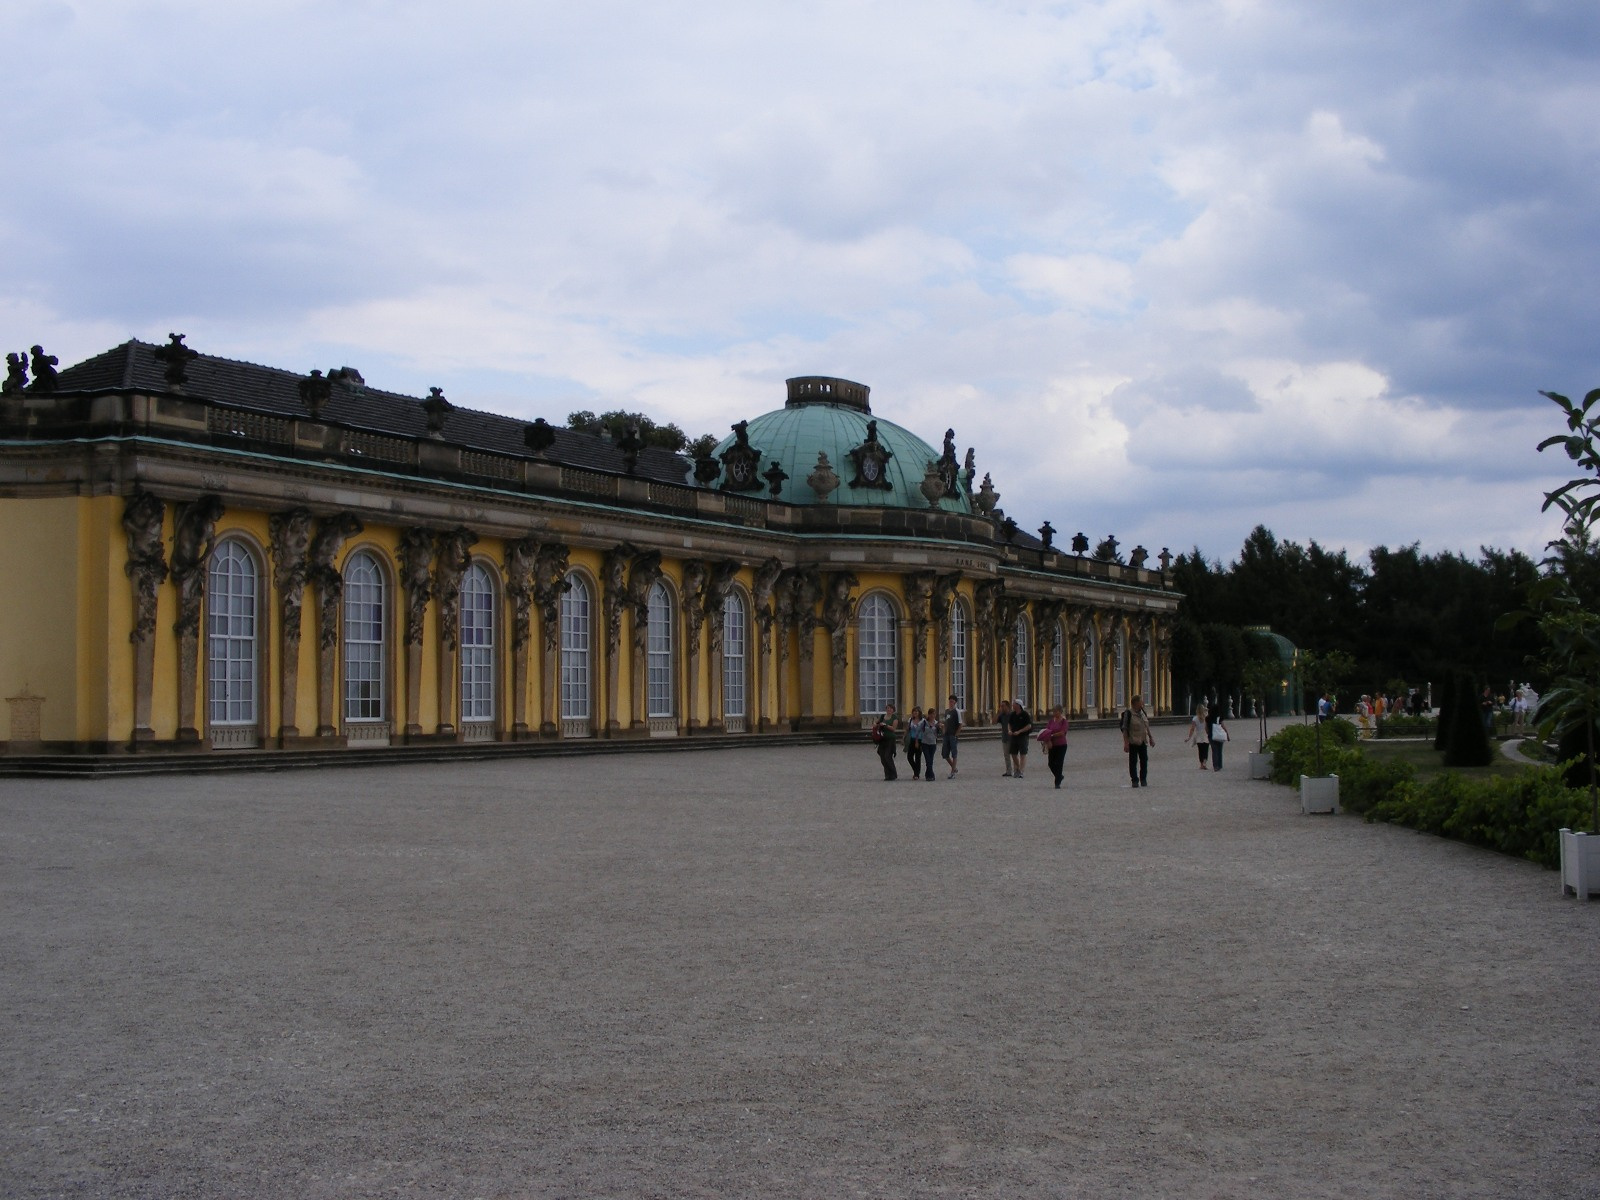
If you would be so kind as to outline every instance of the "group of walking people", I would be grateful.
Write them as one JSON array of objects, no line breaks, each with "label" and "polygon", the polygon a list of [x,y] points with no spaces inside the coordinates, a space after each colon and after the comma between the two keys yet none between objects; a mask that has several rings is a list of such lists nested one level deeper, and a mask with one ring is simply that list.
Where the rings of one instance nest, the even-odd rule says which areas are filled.
[{"label": "group of walking people", "polygon": [[1202,701],[1191,720],[1185,743],[1193,742],[1197,749],[1198,769],[1203,771],[1209,769],[1217,772],[1223,769],[1223,747],[1230,739],[1225,720],[1225,714],[1219,705],[1215,710]]},{"label": "group of walking people", "polygon": [[[951,695],[946,709],[941,716],[932,704],[927,711],[915,706],[904,730],[904,746],[913,779],[921,777],[928,781],[935,781],[934,764],[936,750],[949,767],[947,779],[958,774],[959,735],[962,724],[957,696]],[[895,705],[891,702],[872,727],[871,736],[876,745],[886,781],[897,780],[896,755],[901,733]]]}]

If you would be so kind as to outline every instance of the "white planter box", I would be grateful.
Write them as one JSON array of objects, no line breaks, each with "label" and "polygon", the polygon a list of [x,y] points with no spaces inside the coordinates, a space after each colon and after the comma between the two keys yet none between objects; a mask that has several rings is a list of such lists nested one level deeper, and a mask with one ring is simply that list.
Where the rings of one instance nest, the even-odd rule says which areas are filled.
[{"label": "white planter box", "polygon": [[1321,777],[1311,777],[1300,775],[1300,788],[1303,813],[1339,813],[1339,780],[1337,775]]},{"label": "white planter box", "polygon": [[1561,884],[1563,896],[1569,892],[1584,900],[1600,893],[1600,836],[1574,832],[1565,828],[1560,831],[1560,856]]},{"label": "white planter box", "polygon": [[1273,757],[1272,752],[1250,752],[1248,756],[1249,762],[1249,777],[1253,780],[1265,780],[1270,778]]}]

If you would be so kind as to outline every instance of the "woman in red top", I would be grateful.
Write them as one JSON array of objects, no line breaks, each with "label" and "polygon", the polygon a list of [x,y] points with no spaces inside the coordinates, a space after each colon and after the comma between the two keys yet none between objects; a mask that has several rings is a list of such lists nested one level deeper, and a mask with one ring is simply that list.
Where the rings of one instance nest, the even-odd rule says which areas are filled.
[{"label": "woman in red top", "polygon": [[1055,788],[1061,788],[1064,777],[1064,761],[1068,745],[1067,736],[1069,724],[1060,705],[1051,709],[1049,721],[1039,735],[1039,739],[1047,751],[1049,768],[1055,780]]}]

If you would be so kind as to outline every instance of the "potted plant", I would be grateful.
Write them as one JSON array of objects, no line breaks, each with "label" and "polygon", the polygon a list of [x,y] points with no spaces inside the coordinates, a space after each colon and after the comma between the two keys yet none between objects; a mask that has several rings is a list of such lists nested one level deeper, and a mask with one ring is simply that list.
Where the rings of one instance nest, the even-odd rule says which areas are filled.
[{"label": "potted plant", "polygon": [[[1319,700],[1332,692],[1337,683],[1353,669],[1354,663],[1350,655],[1337,650],[1319,654],[1304,650],[1298,655],[1297,665],[1302,684],[1312,693],[1313,700],[1307,711],[1316,714]],[[1300,788],[1303,813],[1340,812],[1338,774],[1325,773],[1323,763],[1323,741],[1320,714],[1316,716],[1316,776],[1300,776]]]}]

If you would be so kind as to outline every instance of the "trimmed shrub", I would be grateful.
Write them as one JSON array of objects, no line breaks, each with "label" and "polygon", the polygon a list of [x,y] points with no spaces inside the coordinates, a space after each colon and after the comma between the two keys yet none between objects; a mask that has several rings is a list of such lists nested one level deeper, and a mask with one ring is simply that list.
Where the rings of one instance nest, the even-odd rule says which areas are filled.
[{"label": "trimmed shrub", "polygon": [[[1271,780],[1281,784],[1297,784],[1300,774],[1317,775],[1317,728],[1314,724],[1287,725],[1267,740],[1264,749],[1273,753]],[[1337,773],[1342,751],[1355,746],[1360,733],[1352,722],[1342,719],[1334,719],[1323,723],[1321,730],[1323,774]]]},{"label": "trimmed shrub", "polygon": [[1470,675],[1462,674],[1457,679],[1448,734],[1444,750],[1444,766],[1449,767],[1475,767],[1486,766],[1493,761],[1494,752],[1485,729]]},{"label": "trimmed shrub", "polygon": [[1377,737],[1382,738],[1433,738],[1436,734],[1436,721],[1432,717],[1420,716],[1387,716],[1377,723]]}]

